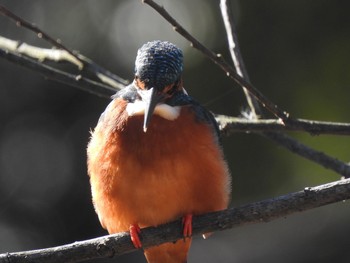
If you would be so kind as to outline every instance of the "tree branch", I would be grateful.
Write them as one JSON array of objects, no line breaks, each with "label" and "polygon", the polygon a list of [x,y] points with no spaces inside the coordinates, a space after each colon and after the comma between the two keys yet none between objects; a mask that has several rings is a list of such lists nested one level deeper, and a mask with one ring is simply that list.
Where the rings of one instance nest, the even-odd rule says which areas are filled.
[{"label": "tree branch", "polygon": [[[298,212],[333,203],[350,198],[350,178],[328,184],[310,188],[306,188],[302,191],[222,211],[196,216],[193,222],[193,231],[195,235],[237,227],[250,224],[266,222]],[[247,90],[246,94],[247,100],[250,92],[281,120],[259,120],[249,121],[240,119],[242,131],[269,131],[273,129],[306,131],[312,134],[349,134],[349,124],[320,122],[289,118],[287,113],[283,112],[243,78],[244,66],[238,74],[224,61],[214,53],[206,48],[179,25],[166,11],[151,0],[143,0],[159,12],[170,22],[174,25],[177,31],[191,41],[193,46],[209,57],[224,70],[230,77]],[[117,234],[57,247],[24,252],[0,254],[0,262],[77,262],[92,259],[116,256],[134,251],[135,249],[130,241],[130,237],[128,233]],[[51,79],[76,87],[103,97],[108,97],[117,91],[108,84],[106,85],[91,80],[80,75],[76,75],[61,71],[44,64],[40,59],[53,59],[54,49],[44,49],[34,50],[37,47],[20,45],[17,43],[12,51],[9,47],[0,49],[0,56],[8,60],[36,71]],[[181,220],[156,227],[150,227],[142,230],[142,241],[145,248],[181,239]],[[284,136],[284,141],[280,143],[292,151],[300,151],[308,155],[307,147],[289,140],[295,140],[275,132],[274,133],[264,132],[263,135],[278,142]],[[326,168],[336,165],[339,173],[348,175],[349,166],[312,149],[311,155],[320,159]],[[220,115],[219,118],[223,132],[228,134],[232,133],[233,129],[237,129],[237,123],[233,118]],[[83,56],[68,52],[74,58],[94,66],[92,71],[108,77],[108,72]],[[66,60],[77,65],[76,61],[59,50],[61,58],[58,60]],[[39,35],[45,35],[40,29],[33,27]],[[253,102],[250,109],[257,109]],[[0,4],[0,13],[4,10]],[[33,25],[29,24],[28,29]],[[43,58],[39,56],[44,54]],[[235,124],[236,128],[232,128]]]},{"label": "tree branch", "polygon": [[25,20],[13,13],[5,7],[2,5],[0,5],[0,13],[5,16],[11,19],[15,22],[18,27],[23,27],[28,29],[36,33],[39,38],[42,38],[50,43],[56,47],[66,51],[68,53],[73,57],[76,59],[75,64],[82,68],[83,64],[77,56],[70,50],[56,40],[40,29],[35,25]]},{"label": "tree branch", "polygon": [[290,131],[294,131],[307,132],[314,136],[319,135],[350,135],[350,123],[340,123],[320,121],[311,120],[303,119],[296,119],[296,123],[291,123],[289,122],[285,124],[280,120],[274,119],[250,119],[234,117],[223,115],[215,115],[216,120],[218,121],[219,125],[221,131],[224,136],[229,136],[234,133],[241,132],[256,132],[254,133],[263,132]]},{"label": "tree branch", "polygon": [[[240,206],[222,211],[210,213],[203,215],[193,217],[193,234],[196,235],[225,230],[250,224],[254,224],[271,221],[275,219],[284,217],[288,215],[345,200],[350,198],[350,179],[346,179],[314,187],[307,187],[301,191],[261,201]],[[123,254],[135,251],[130,239],[129,233],[125,232],[116,234],[56,247],[29,251],[0,254],[0,263],[22,263],[34,262],[38,263],[73,262],[80,262],[86,260],[119,256]],[[149,227],[141,230],[141,237],[144,248],[155,246],[163,243],[176,241],[183,238],[181,231],[182,226],[181,219],[173,222],[156,227]]]},{"label": "tree branch", "polygon": [[[109,83],[106,85],[89,79],[79,74],[72,74],[58,70],[43,63],[43,61],[48,60],[57,62],[66,61],[74,63],[71,59],[70,54],[63,50],[47,49],[37,47],[9,39],[0,36],[0,57],[1,57],[11,62],[39,73],[52,80],[66,84],[83,90],[101,97],[108,98],[124,86],[120,84],[116,89]],[[350,135],[350,123],[341,123],[329,122],[301,119],[295,119],[295,122],[290,122],[284,123],[280,120],[274,119],[255,119],[249,120],[245,118],[241,118],[222,115],[215,115],[220,125],[220,129],[225,137],[237,132],[253,132],[276,131],[295,131],[308,132],[312,135],[321,135],[325,134],[342,135]]]},{"label": "tree branch", "polygon": [[[228,42],[229,49],[234,66],[237,73],[240,76],[248,82],[250,82],[249,76],[242,57],[241,54],[238,42],[238,38],[236,33],[236,29],[231,10],[229,2],[225,0],[220,0],[220,8],[223,20]],[[242,88],[244,92],[250,112],[251,117],[257,119],[259,115],[263,115],[258,102],[244,86]]]},{"label": "tree branch", "polygon": [[55,47],[61,50],[45,49],[39,48],[28,45],[24,43],[20,44],[17,41],[16,45],[13,45],[17,52],[24,54],[26,50],[28,55],[32,57],[39,56],[38,60],[39,59],[44,59],[55,60],[52,58],[58,57],[62,59],[65,59],[70,62],[77,66],[81,70],[89,71],[94,74],[103,82],[115,88],[120,89],[125,85],[127,85],[129,82],[98,65],[94,62],[88,58],[73,51],[72,51],[62,44],[60,41],[56,40],[35,25],[27,21],[13,13],[4,6],[0,5],[0,14],[1,14],[9,18],[15,22],[17,26],[26,28],[33,32],[37,34],[38,37],[44,39]]},{"label": "tree branch", "polygon": [[[316,150],[299,142],[295,139],[291,137],[275,131],[271,132],[264,132],[259,134],[277,143],[290,151],[318,164],[326,168],[334,171],[347,178],[350,178],[350,165],[340,161],[322,152]],[[220,0],[220,7],[223,18],[228,39],[229,47],[234,64],[238,75],[249,82],[249,77],[246,69],[244,65],[243,59],[239,49],[238,40],[231,12],[230,11],[228,0]],[[322,128],[319,126],[325,126],[324,124],[316,126],[311,123],[304,120],[298,120],[290,118],[282,121],[284,122],[282,124],[296,129],[301,128],[312,133],[317,132],[317,128]],[[258,114],[262,116],[263,114],[259,108],[255,106],[257,104],[251,96],[250,92],[247,92],[243,86],[243,89],[249,105],[251,113],[251,118],[257,120],[258,118]]]},{"label": "tree branch", "polygon": [[98,82],[91,80],[80,75],[76,75],[61,71],[30,58],[17,53],[11,52],[0,48],[0,56],[17,65],[20,65],[37,72],[43,74],[45,78],[51,79],[80,89],[88,92],[98,96],[108,98],[116,92],[116,89]]},{"label": "tree branch", "polygon": [[240,76],[237,73],[222,57],[220,54],[216,54],[212,51],[207,48],[180,25],[162,6],[160,6],[152,0],[143,0],[143,2],[147,4],[160,14],[160,15],[172,25],[175,31],[176,31],[191,43],[191,46],[198,50],[210,59],[224,71],[228,77],[235,81],[239,86],[244,87],[267,109],[277,117],[284,121],[288,120],[290,118],[288,113],[282,110],[275,104],[271,101],[257,89],[255,87]]},{"label": "tree branch", "polygon": [[0,36],[0,48],[10,51],[14,52],[36,59],[41,62],[48,60],[56,62],[61,62],[63,61],[68,62],[76,66],[80,69],[84,68],[82,64],[74,55],[73,57],[70,53],[65,50],[59,49],[50,49],[42,48],[30,45],[26,43],[13,40]]}]

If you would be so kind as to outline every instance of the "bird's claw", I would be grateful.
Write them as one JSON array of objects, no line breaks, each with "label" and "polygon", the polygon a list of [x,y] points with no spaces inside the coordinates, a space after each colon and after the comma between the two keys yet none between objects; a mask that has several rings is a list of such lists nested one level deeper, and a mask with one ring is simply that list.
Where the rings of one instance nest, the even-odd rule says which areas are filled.
[{"label": "bird's claw", "polygon": [[189,237],[193,236],[192,235],[192,219],[193,215],[192,214],[188,214],[186,215],[182,218],[183,230],[183,234],[184,238]]},{"label": "bird's claw", "polygon": [[130,225],[129,231],[130,231],[131,240],[135,248],[138,249],[142,248],[142,243],[141,243],[139,234],[141,233],[140,227],[136,224],[132,224],[134,225]]}]

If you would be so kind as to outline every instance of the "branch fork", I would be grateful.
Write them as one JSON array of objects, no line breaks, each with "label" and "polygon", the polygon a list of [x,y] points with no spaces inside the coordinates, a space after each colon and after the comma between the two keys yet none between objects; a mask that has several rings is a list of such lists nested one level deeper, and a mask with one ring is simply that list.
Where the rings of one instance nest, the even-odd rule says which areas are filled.
[{"label": "branch fork", "polygon": [[[345,177],[350,177],[350,165],[304,145],[292,138],[281,133],[285,131],[301,131],[308,132],[312,135],[326,134],[341,135],[350,135],[350,124],[307,120],[291,118],[287,112],[281,109],[251,84],[240,53],[232,15],[227,0],[221,0],[220,6],[228,38],[229,47],[234,66],[233,68],[222,56],[208,49],[180,25],[167,11],[152,0],[141,1],[150,6],[168,21],[179,34],[189,41],[191,46],[203,53],[224,71],[226,75],[241,86],[245,94],[252,118],[247,119],[221,115],[216,115],[222,133],[228,136],[236,132],[253,132],[266,137],[285,147],[290,151],[332,170]],[[103,68],[84,56],[72,51],[34,25],[17,16],[0,4],[0,13],[14,21],[16,25],[24,27],[36,33],[39,37],[55,46],[55,49],[45,49],[5,38],[0,36],[0,57],[40,73],[49,78],[84,90],[95,94],[99,96],[108,97],[129,83],[127,81]],[[346,179],[314,187],[307,187],[300,191],[222,211],[193,217],[193,235],[224,230],[245,225],[266,222],[295,213],[326,205],[344,200],[350,199],[350,179]],[[129,233],[118,233],[118,234],[106,236],[57,247],[30,251],[0,254],[0,263],[35,262],[80,262],[86,260],[116,256],[134,251],[135,249],[131,242]],[[181,228],[181,219],[161,226],[142,229],[142,243],[145,248],[168,242],[173,242],[182,238]],[[61,71],[44,63],[47,60],[71,63],[83,71],[87,70],[95,74],[99,81],[94,81],[81,74],[73,74]],[[260,106],[265,108],[276,116],[276,119],[264,119]]]}]

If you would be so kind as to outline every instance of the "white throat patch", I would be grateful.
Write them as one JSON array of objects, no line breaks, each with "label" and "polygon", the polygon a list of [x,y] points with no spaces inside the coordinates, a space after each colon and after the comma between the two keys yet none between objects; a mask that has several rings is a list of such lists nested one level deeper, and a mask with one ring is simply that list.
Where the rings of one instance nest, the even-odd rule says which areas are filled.
[{"label": "white throat patch", "polygon": [[[158,104],[155,108],[155,109],[153,114],[157,115],[165,119],[169,120],[173,120],[177,119],[180,114],[181,108],[180,106],[172,106],[165,104]],[[128,103],[126,109],[128,116],[144,115],[145,111],[145,104],[143,101],[139,100],[135,100],[135,102],[133,103]]]}]

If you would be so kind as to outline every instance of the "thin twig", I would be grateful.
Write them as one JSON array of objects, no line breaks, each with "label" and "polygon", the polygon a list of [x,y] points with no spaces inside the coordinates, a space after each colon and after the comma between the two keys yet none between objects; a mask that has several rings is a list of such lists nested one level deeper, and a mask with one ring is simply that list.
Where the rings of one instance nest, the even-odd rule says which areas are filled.
[{"label": "thin twig", "polygon": [[84,70],[86,70],[93,73],[104,83],[118,89],[121,89],[130,83],[128,80],[122,78],[97,64],[92,60],[86,57],[81,54],[76,55],[84,62]]},{"label": "thin twig", "polygon": [[[197,235],[216,231],[220,231],[251,224],[266,222],[289,215],[345,200],[350,198],[350,179],[346,179],[315,187],[308,187],[301,191],[254,203],[243,205],[239,207],[193,217],[193,234]],[[54,263],[63,262],[70,263],[101,258],[108,258],[117,256],[135,251],[130,239],[129,233],[125,232],[70,244],[56,247],[30,251],[9,253],[0,254],[0,263],[26,263],[30,262],[43,263]],[[180,231],[182,227],[181,220],[179,220],[157,227],[149,227],[141,230],[142,245],[146,248],[158,245],[167,242],[180,242],[183,237]]]},{"label": "thin twig", "polygon": [[299,155],[324,167],[324,168],[332,170],[346,178],[350,178],[350,165],[328,155],[322,152],[316,150],[305,145],[286,135],[280,133],[272,132],[265,132],[260,134],[265,137],[266,137],[284,147],[290,151]]},{"label": "thin twig", "polygon": [[[80,61],[77,61],[77,59],[65,50],[59,49],[51,49],[43,48],[31,45],[26,43],[13,40],[0,36],[0,48],[7,51],[11,51],[28,57],[36,59],[40,62],[48,61],[61,62],[68,62],[79,67]],[[101,69],[98,65],[82,55],[78,55],[82,60],[86,61],[86,65],[89,65],[90,71],[94,73],[104,83],[118,90],[124,88],[126,84],[121,83],[127,83],[129,82],[124,80],[118,82],[105,74],[111,74],[109,71]],[[83,68],[86,70],[86,67]]]},{"label": "thin twig", "polygon": [[45,78],[51,79],[80,89],[96,95],[102,97],[108,98],[116,92],[117,90],[111,87],[86,78],[80,75],[76,75],[61,71],[57,69],[51,67],[28,57],[24,56],[20,54],[7,51],[0,49],[0,56],[17,65],[20,65],[37,72],[43,74]]},{"label": "thin twig", "polygon": [[[264,132],[259,134],[272,140],[290,151],[318,164],[326,168],[334,171],[347,178],[350,178],[350,165],[340,161],[335,158],[325,154],[301,143],[289,136],[273,131],[275,132]],[[224,22],[232,58],[236,69],[239,75],[249,81],[249,77],[244,65],[242,56],[240,51],[236,32],[233,19],[230,10],[229,4],[227,0],[221,0],[220,7]],[[301,120],[296,120],[291,118],[284,121],[284,125],[298,129],[301,128],[312,133],[316,133],[320,125],[312,127],[312,123]],[[249,92],[245,92],[250,109],[252,113],[251,119],[257,119],[258,117],[257,113],[262,116],[262,113],[259,108],[255,108],[254,99],[251,97]]]},{"label": "thin twig", "polygon": [[[343,200],[350,199],[350,179],[349,179],[315,187],[306,188],[302,191],[255,203],[245,205],[240,207],[212,213],[195,217],[193,223],[193,233],[197,235],[210,232],[223,230],[244,225],[271,221],[274,219],[284,217],[290,214],[337,202]],[[130,237],[128,233],[118,234],[75,243],[58,247],[24,252],[0,254],[0,262],[79,262],[84,260],[116,256],[134,251],[135,249],[130,241]],[[87,84],[98,88],[93,92],[96,94],[114,93],[116,91],[109,87],[85,78],[79,75],[74,75],[51,68],[34,60],[17,53],[9,52],[0,49],[0,55],[8,60],[25,66],[33,69],[41,73],[50,78],[54,76],[57,81],[61,81],[67,84],[81,88],[91,92],[90,88],[86,89]],[[150,227],[142,230],[142,241],[145,248],[157,245],[166,242],[172,242],[182,238],[181,231],[181,220],[157,227]],[[84,83],[80,87],[80,83]]]},{"label": "thin twig", "polygon": [[65,50],[59,49],[52,49],[42,48],[35,46],[22,42],[13,40],[0,36],[0,48],[6,50],[18,53],[38,60],[41,62],[48,60],[56,62],[68,62],[75,65],[79,68],[81,64],[77,59]]},{"label": "thin twig", "polygon": [[[32,69],[37,70],[46,76],[54,80],[83,89],[91,93],[105,97],[108,97],[116,91],[116,90],[88,79],[80,75],[73,75],[53,68],[19,55],[10,52],[7,50],[0,54],[1,56],[5,57],[9,60],[18,63],[21,61],[21,65],[29,67]],[[324,167],[332,169],[337,172],[342,171],[342,176],[349,177],[349,172],[348,165],[337,160],[322,153],[323,158],[319,158],[320,152],[314,150],[306,146],[303,149],[303,145],[296,141],[294,143],[294,148],[292,141],[295,140],[287,136],[267,133],[263,135],[281,144],[288,149],[310,160],[317,161],[325,160]],[[43,49],[24,44],[20,45],[16,42],[8,39],[1,38],[5,44],[5,49],[9,49],[12,50],[11,47],[17,52],[32,56],[40,60],[56,58],[57,50]],[[285,123],[280,122],[280,126],[287,125],[289,129],[303,129],[312,133],[320,133],[320,130],[305,122],[303,123],[298,120],[289,121]],[[68,62],[70,59],[70,52],[63,56],[62,50],[58,51],[58,52],[62,58],[68,57]],[[338,127],[328,126],[328,128],[334,128],[336,131],[340,126],[336,124]],[[239,50],[236,49],[237,54],[238,60],[240,55]],[[98,72],[98,67],[93,71]],[[244,65],[241,59],[240,65]],[[117,88],[123,88],[120,84]],[[225,130],[226,134],[228,134],[227,129]],[[340,168],[338,163],[342,164]],[[92,65],[95,63],[88,62]],[[324,124],[322,128],[326,128]]]},{"label": "thin twig", "polygon": [[93,73],[105,83],[114,86],[112,87],[117,87],[121,85],[126,85],[130,82],[114,74],[100,66],[91,60],[87,58],[72,51],[61,43],[53,38],[48,34],[35,25],[29,22],[18,16],[12,12],[2,5],[0,5],[0,14],[1,14],[11,19],[15,22],[17,26],[20,26],[28,29],[36,33],[39,38],[41,38],[50,43],[55,47],[64,50],[71,55],[74,59],[74,64],[81,70],[83,69]]},{"label": "thin twig", "polygon": [[[285,123],[291,122],[293,123],[297,122],[291,118],[289,118],[288,113],[282,111],[273,103],[269,100],[258,90],[249,83],[241,76],[226,62],[222,58],[217,56],[215,53],[208,49],[196,39],[177,22],[167,11],[152,0],[142,0],[154,9],[172,25],[173,25],[175,30],[185,38],[191,42],[192,46],[203,53],[219,66],[234,80],[242,87],[246,88],[255,98],[259,100],[262,105],[268,109],[278,117]],[[336,159],[318,151],[314,150],[311,148],[298,142],[294,139],[285,135],[276,133],[267,133],[263,135],[277,142],[289,150],[319,164],[324,167],[332,170],[347,178],[350,176],[350,165],[344,163]]]},{"label": "thin twig", "polygon": [[[236,29],[231,10],[229,2],[225,0],[220,0],[220,8],[228,41],[229,49],[234,66],[238,75],[244,79],[248,82],[250,82],[249,76],[245,66],[243,58],[242,58],[238,42],[238,38],[236,33]],[[249,92],[246,87],[242,87],[248,104],[251,118],[255,118],[255,119],[259,118],[262,114],[258,101]]]},{"label": "thin twig", "polygon": [[307,132],[314,136],[319,135],[325,134],[332,135],[350,135],[350,123],[340,123],[320,121],[309,120],[303,119],[296,119],[297,123],[296,125],[289,123],[284,124],[280,120],[272,119],[255,119],[249,120],[245,118],[241,118],[233,117],[222,115],[214,115],[219,124],[220,129],[223,135],[228,136],[238,132],[256,132],[254,133],[263,132],[290,131],[294,131]]},{"label": "thin twig", "polygon": [[[40,29],[35,25],[29,22],[18,16],[12,12],[2,5],[0,5],[0,13],[7,17],[12,19],[16,24],[18,26],[20,26],[28,29],[32,31],[37,34],[38,37],[43,39],[47,41],[53,45],[54,46],[61,49],[65,50],[79,61],[80,61],[76,54],[75,54],[70,50],[56,40],[54,39],[42,30]],[[83,63],[81,63],[81,67],[83,67]]]},{"label": "thin twig", "polygon": [[[46,49],[39,48],[39,53],[29,55],[35,59],[28,58],[22,55],[21,50],[18,53],[18,42],[4,38],[0,36],[0,57],[34,71],[42,74],[52,80],[64,83],[65,84],[82,89],[90,93],[96,94],[98,96],[108,98],[112,95],[119,89],[124,88],[120,84],[117,89],[110,88],[111,85],[105,85],[88,79],[80,75],[69,74],[42,63],[41,59],[49,59],[55,61],[57,57],[61,57],[58,60],[64,59],[69,60],[69,56],[66,56],[62,50],[48,50],[49,53],[43,56]],[[215,115],[220,125],[220,129],[224,136],[229,136],[237,132],[294,131],[308,132],[312,135],[321,135],[325,134],[342,135],[350,135],[350,123],[345,123],[327,122],[311,120],[295,119],[295,122],[289,122],[285,124],[281,121],[276,119],[267,119],[249,120],[244,118],[240,118],[222,115]],[[88,83],[86,88],[84,85],[84,80]],[[32,46],[35,50],[39,47]],[[25,55],[28,55],[26,47]],[[53,51],[59,51],[57,54]]]},{"label": "thin twig", "polygon": [[301,143],[295,139],[291,137],[281,133],[275,132],[264,132],[259,134],[273,141],[282,146],[290,151],[318,164],[337,173],[346,178],[350,178],[350,167],[349,163],[346,163],[324,153],[316,150],[306,145]]},{"label": "thin twig", "polygon": [[198,50],[210,59],[223,70],[227,75],[229,77],[242,87],[245,87],[262,105],[277,117],[281,119],[283,122],[288,120],[290,118],[288,113],[280,109],[277,105],[272,102],[264,95],[257,89],[236,73],[236,71],[224,60],[222,56],[215,53],[207,48],[180,25],[164,8],[156,3],[152,0],[143,0],[143,2],[147,4],[151,7],[156,11],[173,26],[174,30],[176,31],[191,43],[191,46]]}]

